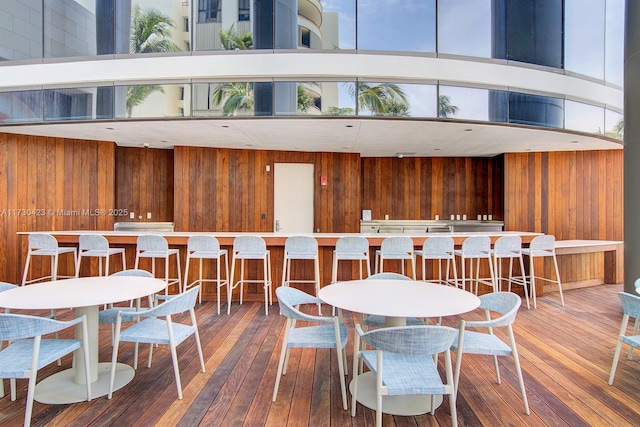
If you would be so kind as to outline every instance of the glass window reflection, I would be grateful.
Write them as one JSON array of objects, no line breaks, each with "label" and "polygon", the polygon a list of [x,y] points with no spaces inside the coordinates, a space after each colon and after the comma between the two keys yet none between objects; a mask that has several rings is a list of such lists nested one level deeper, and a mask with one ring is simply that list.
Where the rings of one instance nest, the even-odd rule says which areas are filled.
[{"label": "glass window reflection", "polygon": [[436,99],[437,89],[435,85],[359,82],[357,100],[359,115],[395,117],[436,117]]},{"label": "glass window reflection", "polygon": [[621,87],[623,86],[624,52],[623,53],[624,43],[624,32],[625,10],[624,0],[607,0],[606,5],[605,38],[605,80]]},{"label": "glass window reflection", "polygon": [[159,85],[150,84],[148,85],[139,85],[119,86],[115,88],[115,106],[116,110],[115,114],[116,118],[141,118],[164,117],[183,117],[191,115],[191,94],[189,85],[176,84],[170,85],[171,84]]},{"label": "glass window reflection", "polygon": [[604,108],[574,101],[566,100],[565,103],[565,128],[567,129],[574,130],[596,134],[604,134],[605,125],[604,121]]},{"label": "glass window reflection", "polygon": [[489,90],[482,89],[448,86],[440,86],[438,101],[438,117],[443,118],[449,118],[475,120],[488,121],[490,116],[490,101]]},{"label": "glass window reflection", "polygon": [[9,60],[22,60],[36,58],[42,58],[43,53],[42,36],[43,32],[42,25],[42,18],[43,14],[41,2],[25,2],[18,0],[1,0],[0,5],[0,61]]},{"label": "glass window reflection", "polygon": [[513,92],[510,91],[508,107],[509,123],[521,124],[535,126],[540,126],[556,128],[562,128],[564,116],[564,100],[559,98]]},{"label": "glass window reflection", "polygon": [[440,0],[438,4],[438,51],[442,53],[491,58],[492,42],[492,0]]},{"label": "glass window reflection", "polygon": [[435,15],[435,0],[411,0],[400,3],[396,0],[358,0],[357,7],[357,49],[399,51],[426,52],[435,52],[435,30],[436,26]]},{"label": "glass window reflection", "polygon": [[604,65],[603,61],[604,55],[605,0],[565,0],[565,69],[596,78],[604,80]]},{"label": "glass window reflection", "polygon": [[42,103],[42,91],[37,90],[33,91],[0,92],[0,123],[20,123],[39,122],[43,120]]},{"label": "glass window reflection", "polygon": [[623,114],[607,109],[605,109],[605,135],[611,137],[623,140],[624,132],[624,119]]},{"label": "glass window reflection", "polygon": [[113,118],[113,87],[87,87],[83,88],[53,89],[44,90],[43,95],[44,121],[79,120],[108,119]]}]

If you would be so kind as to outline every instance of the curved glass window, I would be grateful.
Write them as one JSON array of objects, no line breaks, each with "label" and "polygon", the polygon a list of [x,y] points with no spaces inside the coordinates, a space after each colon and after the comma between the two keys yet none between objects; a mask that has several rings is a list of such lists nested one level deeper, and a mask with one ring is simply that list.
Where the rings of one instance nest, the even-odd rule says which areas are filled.
[{"label": "curved glass window", "polygon": [[43,91],[44,121],[79,120],[109,119],[114,117],[113,110],[113,87],[85,87],[83,88],[57,89],[49,89]]},{"label": "curved glass window", "polygon": [[396,0],[358,0],[357,7],[357,49],[399,51],[426,52],[435,52],[436,46],[435,39],[436,35],[435,0],[411,0],[400,3]]},{"label": "curved glass window", "polygon": [[435,85],[404,84],[388,83],[359,82],[357,99],[358,107],[358,115],[396,117],[436,117],[436,96],[437,90]]},{"label": "curved glass window", "polygon": [[356,16],[355,9],[356,0],[322,0],[323,11],[321,28],[322,38],[322,49],[356,49]]},{"label": "curved glass window", "polygon": [[493,22],[492,11],[492,0],[440,0],[438,4],[438,52],[444,53],[488,58],[492,56],[492,26]]},{"label": "curved glass window", "polygon": [[116,118],[142,118],[165,117],[186,117],[191,115],[190,98],[190,85],[175,84],[155,85],[139,85],[115,86],[115,106],[116,110],[115,114]]},{"label": "curved glass window", "polygon": [[0,4],[0,61],[9,60],[21,60],[37,58],[42,58],[42,37],[43,32],[42,23],[42,16],[43,14],[41,2],[26,2],[19,0],[3,0]]},{"label": "curved glass window", "polygon": [[624,0],[607,0],[606,7],[605,34],[605,80],[621,87],[623,86],[624,44],[624,33],[625,9]]},{"label": "curved glass window", "polygon": [[623,139],[624,133],[624,118],[622,114],[605,108],[605,135],[611,137],[619,139]]},{"label": "curved glass window", "polygon": [[604,50],[605,40],[604,36],[605,22],[605,0],[565,0],[565,69],[596,78],[604,80]]},{"label": "curved glass window", "polygon": [[604,108],[596,106],[568,100],[565,100],[565,128],[567,129],[603,135],[605,127],[605,119]]},{"label": "curved glass window", "polygon": [[[490,92],[497,92],[483,89],[448,86],[440,86],[438,101],[438,117],[443,118],[466,119],[470,120],[489,121],[490,113],[494,108],[491,104],[491,99]],[[500,122],[505,120],[496,120]]]},{"label": "curved glass window", "polygon": [[0,93],[0,123],[28,123],[39,122],[43,120],[42,99],[42,90],[35,90],[33,91],[26,91],[6,92]]},{"label": "curved glass window", "polygon": [[564,100],[559,98],[513,92],[509,92],[509,103],[508,105],[509,123],[558,128],[563,128],[564,110]]}]

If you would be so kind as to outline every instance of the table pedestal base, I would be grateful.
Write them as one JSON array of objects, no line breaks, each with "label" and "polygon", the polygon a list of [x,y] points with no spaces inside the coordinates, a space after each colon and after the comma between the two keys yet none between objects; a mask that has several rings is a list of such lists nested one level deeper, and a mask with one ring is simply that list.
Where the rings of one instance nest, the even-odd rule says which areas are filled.
[{"label": "table pedestal base", "polygon": [[[408,416],[413,416],[427,413],[431,411],[431,395],[402,396],[382,396],[382,412],[393,415]],[[376,409],[376,383],[375,376],[371,371],[358,375],[358,392],[356,398],[362,405],[375,411]],[[443,399],[441,395],[435,395],[435,408],[439,407]],[[353,382],[351,382],[349,387],[351,394],[353,389]]]},{"label": "table pedestal base", "polygon": [[[38,402],[48,404],[66,404],[86,401],[86,384],[77,384],[74,380],[74,369],[71,368],[52,375],[39,382],[36,386],[34,399]],[[92,399],[108,395],[109,389],[111,362],[104,362],[98,364],[98,379],[91,383],[91,395]],[[123,387],[133,379],[135,372],[131,366],[119,362],[116,367],[114,386],[114,391]]]}]

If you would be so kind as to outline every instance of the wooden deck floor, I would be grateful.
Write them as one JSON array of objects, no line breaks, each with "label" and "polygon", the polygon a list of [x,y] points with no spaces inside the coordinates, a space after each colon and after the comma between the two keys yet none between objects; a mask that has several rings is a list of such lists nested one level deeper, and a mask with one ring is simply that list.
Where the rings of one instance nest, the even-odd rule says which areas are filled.
[{"label": "wooden deck floor", "polygon": [[[374,412],[359,405],[355,419],[341,407],[335,354],[328,350],[296,350],[292,352],[288,374],[282,380],[277,402],[272,403],[271,398],[284,323],[275,306],[265,318],[262,304],[252,303],[232,306],[232,316],[216,315],[215,302],[198,305],[197,310],[207,372],[201,374],[193,340],[189,340],[178,347],[184,396],[181,402],[177,398],[169,351],[163,346],[154,351],[153,368],[146,369],[146,348],[140,355],[141,366],[132,382],[115,393],[112,401],[102,397],[87,402],[70,405],[34,404],[33,426],[154,426],[373,426]],[[530,417],[524,414],[511,359],[501,359],[502,385],[496,384],[491,358],[472,355],[464,356],[457,406],[460,426],[628,426],[640,424],[640,354],[632,361],[622,356],[614,386],[608,386],[607,381],[622,313],[617,293],[622,285],[609,285],[565,291],[566,308],[560,307],[557,293],[549,294],[539,300],[537,310],[522,308],[516,320],[515,329],[531,411]],[[414,417],[384,417],[384,426],[447,426],[451,423],[447,398],[434,416],[428,414]],[[22,426],[27,383],[21,379],[18,383],[18,400],[12,403],[8,397],[0,399],[0,426]],[[101,360],[110,361],[110,334],[107,326],[101,326]],[[133,355],[132,345],[123,344],[119,361],[131,363]],[[39,380],[60,369],[54,364],[40,372]],[[354,315],[345,314],[346,323],[353,330]],[[446,325],[457,326],[456,317],[443,320]],[[348,349],[349,372],[351,377],[351,345]],[[68,356],[63,362],[63,368],[71,365]],[[72,317],[70,311],[61,316]]]}]

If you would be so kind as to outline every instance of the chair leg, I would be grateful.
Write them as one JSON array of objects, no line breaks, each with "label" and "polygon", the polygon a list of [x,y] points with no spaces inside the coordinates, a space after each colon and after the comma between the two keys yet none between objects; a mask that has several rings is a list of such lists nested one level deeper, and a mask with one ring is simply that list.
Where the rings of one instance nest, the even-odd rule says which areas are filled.
[{"label": "chair leg", "polygon": [[183,279],[182,292],[183,292],[187,291],[189,287],[189,281],[188,283],[189,277],[189,269],[190,265],[189,265],[191,260],[189,251],[187,251],[185,266],[184,281]]},{"label": "chair leg", "polygon": [[629,315],[625,313],[622,320],[621,325],[619,332],[619,336],[614,354],[614,356],[610,374],[608,382],[609,385],[612,385],[617,367],[618,362],[621,351],[622,343],[621,337],[625,335],[629,319]]},{"label": "chair leg", "polygon": [[353,372],[351,388],[352,397],[351,408],[351,416],[355,417],[356,413],[358,385],[358,376],[360,372],[361,368],[360,361],[360,336],[356,333],[354,338],[353,363]]},{"label": "chair leg", "polygon": [[512,355],[516,369],[517,374],[521,393],[526,414],[529,415],[530,413],[523,377],[518,354],[513,331],[512,325],[508,325],[508,332],[512,351]]},{"label": "chair leg", "polygon": [[227,299],[227,314],[230,315],[230,311],[232,295],[233,288],[235,287],[234,283],[235,271],[235,266],[236,260],[235,256],[233,256],[231,265],[231,269],[230,276],[228,276]]},{"label": "chair leg", "polygon": [[530,309],[529,292],[528,287],[527,280],[524,267],[524,263],[522,255],[520,253],[519,260],[521,271],[522,283],[524,291],[526,301],[527,305],[527,308]]},{"label": "chair leg", "polygon": [[276,378],[272,399],[273,402],[275,402],[277,398],[277,394],[281,377],[286,370],[284,369],[287,350],[287,344],[289,332],[291,325],[292,319],[287,319],[285,327],[285,332],[282,343],[280,356],[278,366]]},{"label": "chair leg", "polygon": [[35,390],[37,371],[36,369],[33,369],[28,382],[28,389],[26,401],[25,417],[24,422],[24,426],[26,427],[30,426],[32,413]]},{"label": "chair leg", "polygon": [[22,281],[21,286],[24,286],[27,280],[28,273],[30,262],[31,257],[31,253],[29,252],[27,253],[27,257],[25,263],[25,264]]},{"label": "chair leg", "polygon": [[[318,296],[320,289],[320,278],[319,259],[317,253],[314,259],[315,284],[316,292],[316,297]],[[321,315],[321,304],[318,304],[318,314]]]},{"label": "chair leg", "polygon": [[529,257],[530,263],[530,288],[532,295],[533,299],[533,303],[534,309],[537,309],[536,283],[535,281],[534,262],[534,257],[530,255]]},{"label": "chair leg", "polygon": [[268,315],[268,310],[269,294],[268,296],[269,284],[267,275],[268,269],[268,261],[266,258],[263,262],[264,285],[265,309],[265,316]]},{"label": "chair leg", "polygon": [[565,306],[562,289],[561,281],[558,267],[557,258],[554,252],[553,259],[557,282],[561,301],[561,305],[564,307]]},{"label": "chair leg", "polygon": [[182,390],[180,376],[178,361],[177,353],[175,343],[172,342],[170,346],[171,355],[173,364],[175,378],[178,395],[178,400],[182,400],[183,396],[182,395]]}]

